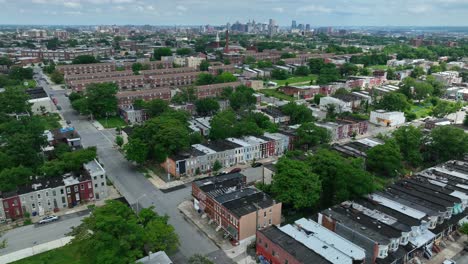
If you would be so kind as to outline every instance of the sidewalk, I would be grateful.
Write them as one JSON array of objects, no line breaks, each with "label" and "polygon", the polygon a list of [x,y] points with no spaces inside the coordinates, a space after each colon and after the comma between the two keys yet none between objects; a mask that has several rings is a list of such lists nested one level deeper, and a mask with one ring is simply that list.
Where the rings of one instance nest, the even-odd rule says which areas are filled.
[{"label": "sidewalk", "polygon": [[63,238],[52,241],[31,247],[20,250],[1,256],[0,257],[0,263],[9,263],[32,256],[38,254],[54,249],[64,246],[71,241],[73,237],[69,236]]},{"label": "sidewalk", "polygon": [[456,241],[454,242],[447,240],[443,242],[447,243],[447,247],[445,248],[439,253],[431,259],[427,261],[424,261],[425,264],[439,264],[443,262],[444,260],[453,258],[457,255],[464,250],[465,241],[467,241],[468,240],[468,236],[466,235],[461,235],[463,236]]},{"label": "sidewalk", "polygon": [[177,207],[184,216],[184,219],[191,222],[209,238],[219,247],[226,253],[226,255],[237,263],[247,264],[256,263],[252,257],[247,255],[246,250],[249,245],[255,240],[255,236],[240,241],[238,246],[233,246],[229,241],[223,237],[224,233],[222,230],[216,231],[217,227],[215,223],[209,219],[206,215],[201,215],[193,209],[193,205],[191,201],[184,201]]}]

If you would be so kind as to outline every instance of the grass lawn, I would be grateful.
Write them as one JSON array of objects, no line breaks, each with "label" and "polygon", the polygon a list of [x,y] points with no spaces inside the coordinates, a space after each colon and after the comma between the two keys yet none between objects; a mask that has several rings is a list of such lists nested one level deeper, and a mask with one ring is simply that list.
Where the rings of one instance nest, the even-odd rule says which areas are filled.
[{"label": "grass lawn", "polygon": [[298,83],[310,82],[312,80],[317,80],[317,75],[311,74],[308,76],[297,76],[291,77],[285,80],[272,80],[272,81],[277,83],[279,85],[277,86],[282,86],[286,84],[286,82],[290,85],[292,85]]},{"label": "grass lawn", "polygon": [[112,116],[114,117],[108,117],[107,121],[106,122],[106,117],[100,118],[97,119],[97,120],[103,127],[107,128],[111,128],[122,127],[126,126],[126,125],[125,121],[121,118],[117,116]]},{"label": "grass lawn", "polygon": [[415,118],[422,118],[430,115],[431,113],[432,104],[428,103],[430,104],[415,104],[412,106],[410,111],[416,114],[417,117]]},{"label": "grass lawn", "polygon": [[43,115],[45,116],[40,116],[40,121],[43,122],[44,127],[48,130],[56,129],[61,127],[59,122],[60,120],[60,116],[56,113],[51,113],[53,114]]},{"label": "grass lawn", "polygon": [[13,262],[13,264],[45,264],[43,263],[52,264],[61,264],[65,263],[70,264],[85,264],[85,261],[80,260],[80,256],[75,245],[66,245],[66,246],[48,251],[46,252]]},{"label": "grass lawn", "polygon": [[[19,88],[27,89],[31,88],[35,88],[37,85],[36,81],[34,80],[24,80],[24,81],[17,85],[7,86],[8,88],[12,87]],[[24,83],[28,83],[27,84],[25,87]]]},{"label": "grass lawn", "polygon": [[285,94],[281,92],[277,91],[277,89],[260,89],[259,92],[271,97],[274,97],[282,100],[291,101],[294,99],[293,97]]},{"label": "grass lawn", "polygon": [[372,66],[369,66],[370,69],[377,70],[387,70],[388,68],[388,66],[386,65],[376,65]]}]

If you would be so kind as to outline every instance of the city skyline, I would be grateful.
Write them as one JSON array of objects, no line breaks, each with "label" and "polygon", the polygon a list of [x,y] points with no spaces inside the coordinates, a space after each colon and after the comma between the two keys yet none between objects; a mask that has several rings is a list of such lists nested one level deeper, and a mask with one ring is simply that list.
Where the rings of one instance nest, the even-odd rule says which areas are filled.
[{"label": "city skyline", "polygon": [[2,7],[0,11],[0,24],[84,25],[111,24],[121,25],[125,24],[176,25],[200,25],[204,24],[221,25],[227,22],[246,21],[253,19],[258,22],[267,23],[270,18],[275,19],[280,26],[290,26],[292,20],[296,20],[298,24],[310,24],[314,26],[431,26],[435,25],[446,26],[466,26],[464,16],[468,11],[468,1],[462,0],[397,1],[369,0],[350,1],[346,0],[336,0],[325,2],[300,0],[296,1],[262,0],[253,2],[242,0],[220,4],[213,0],[192,0],[167,2],[163,1],[137,0],[20,0],[16,1],[0,0]]}]

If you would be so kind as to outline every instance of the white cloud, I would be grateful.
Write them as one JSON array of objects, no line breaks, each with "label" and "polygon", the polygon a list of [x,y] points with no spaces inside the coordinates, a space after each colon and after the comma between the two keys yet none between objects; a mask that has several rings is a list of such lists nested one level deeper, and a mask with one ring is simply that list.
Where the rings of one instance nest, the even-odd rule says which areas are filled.
[{"label": "white cloud", "polygon": [[304,12],[315,12],[324,13],[328,13],[332,12],[332,8],[331,10],[330,8],[318,5],[310,5],[306,6],[300,7],[296,11],[301,13]]},{"label": "white cloud", "polygon": [[176,8],[178,10],[183,12],[187,11],[187,8],[185,6],[181,5],[177,5]]},{"label": "white cloud", "polygon": [[276,7],[272,8],[272,10],[279,13],[283,13],[284,12],[284,8],[282,7]]},{"label": "white cloud", "polygon": [[78,2],[64,2],[64,4],[63,5],[68,8],[72,8],[76,9],[77,8],[81,8],[81,4]]},{"label": "white cloud", "polygon": [[419,14],[426,13],[432,11],[432,6],[426,5],[416,5],[418,6],[413,6],[408,8],[408,10],[410,13]]},{"label": "white cloud", "polygon": [[84,14],[80,11],[65,11],[64,14],[71,15],[81,15]]}]

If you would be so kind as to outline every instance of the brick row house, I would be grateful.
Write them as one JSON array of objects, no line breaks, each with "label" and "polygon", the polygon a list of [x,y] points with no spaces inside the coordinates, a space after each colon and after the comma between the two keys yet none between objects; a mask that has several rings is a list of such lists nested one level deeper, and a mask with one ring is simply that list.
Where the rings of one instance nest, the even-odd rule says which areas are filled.
[{"label": "brick row house", "polygon": [[[77,74],[90,74],[106,72],[111,72],[116,71],[120,69],[131,71],[132,69],[133,62],[127,62],[123,63],[103,63],[83,64],[79,64],[59,65],[55,68],[66,75]],[[172,63],[165,62],[159,61],[152,61],[154,62],[143,63],[148,66],[150,70],[154,70],[168,68],[173,68]]]},{"label": "brick row house", "polygon": [[257,254],[260,260],[273,264],[292,263],[353,263],[390,264],[421,263],[427,259],[431,260],[447,246],[446,242],[461,237],[457,230],[467,215],[466,208],[468,204],[468,190],[463,187],[468,175],[468,161],[449,161],[418,173],[410,178],[400,180],[384,189],[351,201],[347,201],[319,212],[315,219],[299,219],[294,224],[280,227],[273,226],[257,231]]},{"label": "brick row house", "polygon": [[206,98],[218,97],[221,95],[225,88],[230,88],[234,89],[242,84],[241,82],[231,82],[229,83],[223,83],[207,85],[197,86],[196,87],[197,98],[201,99]]},{"label": "brick row house", "polygon": [[234,245],[245,239],[254,236],[257,230],[271,226],[280,224],[281,220],[281,210],[282,204],[274,201],[266,194],[252,187],[246,187],[245,182],[245,176],[239,173],[228,174],[196,181],[192,183],[192,195],[194,199],[194,207],[199,213],[207,215],[216,225],[216,230],[222,229]]},{"label": "brick row house", "polygon": [[168,172],[176,177],[179,177],[184,175],[191,176],[201,173],[207,173],[211,172],[215,162],[218,161],[225,168],[231,167],[240,163],[244,163],[266,158],[273,156],[280,156],[290,147],[289,142],[290,137],[279,133],[267,133],[257,137],[251,136],[240,138],[230,138],[223,140],[208,141],[207,143],[199,144],[194,144],[189,151],[184,152],[168,157],[162,166]]},{"label": "brick row house", "polygon": [[83,165],[83,169],[81,173],[77,175],[67,174],[61,177],[40,179],[34,179],[29,185],[20,186],[14,191],[0,194],[0,219],[18,219],[23,217],[26,212],[33,216],[38,215],[40,216],[61,210],[65,208],[71,208],[85,202],[98,200],[106,198],[108,194],[107,189],[105,169],[95,160]]},{"label": "brick row house", "polygon": [[121,107],[127,107],[127,108],[132,106],[135,100],[139,100],[148,101],[156,99],[162,99],[168,101],[171,99],[171,89],[162,87],[162,88],[144,90],[134,91],[122,91],[118,92],[116,96],[118,100],[118,106]]}]

